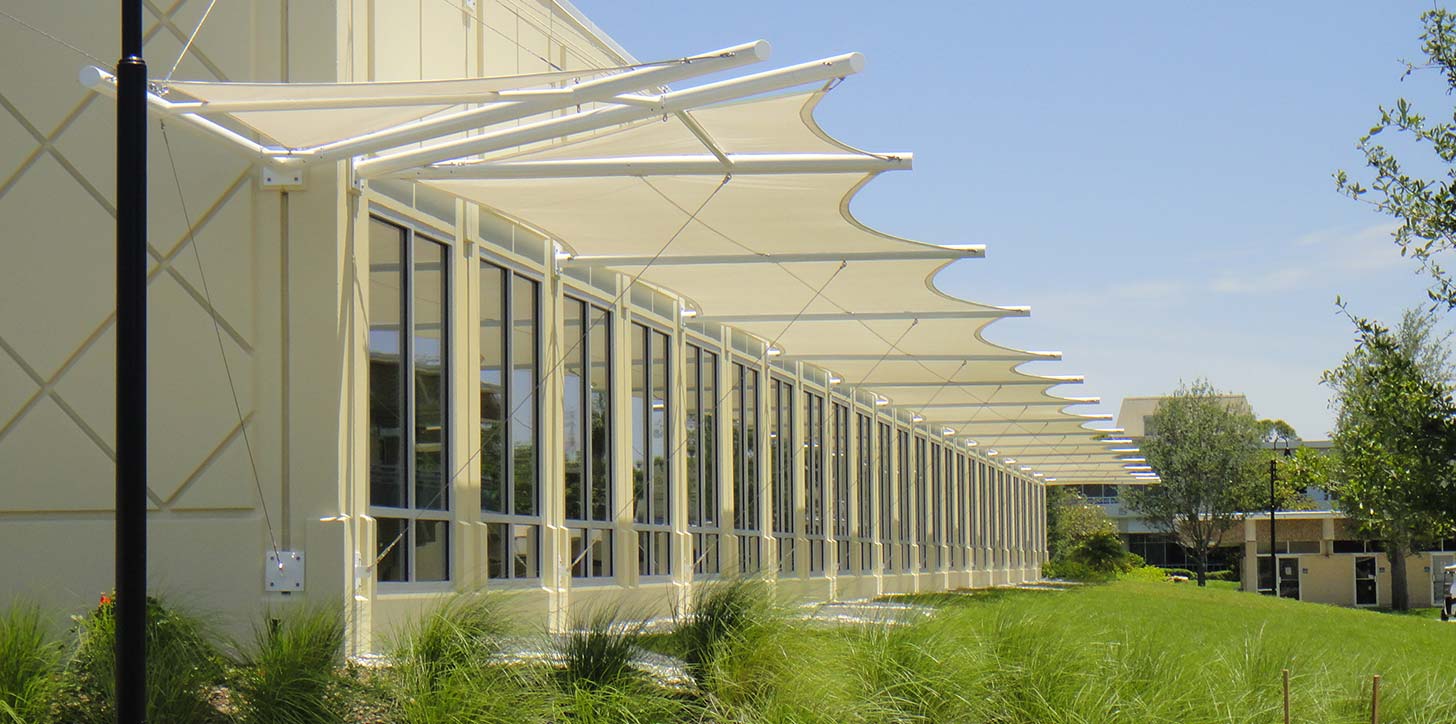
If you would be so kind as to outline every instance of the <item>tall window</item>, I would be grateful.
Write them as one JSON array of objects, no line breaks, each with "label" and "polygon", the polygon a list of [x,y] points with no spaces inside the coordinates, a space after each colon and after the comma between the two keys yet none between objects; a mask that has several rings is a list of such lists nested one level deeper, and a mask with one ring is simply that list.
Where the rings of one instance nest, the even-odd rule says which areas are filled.
[{"label": "tall window", "polygon": [[578,577],[608,577],[612,575],[613,546],[612,425],[611,370],[612,348],[610,311],[585,301],[566,296],[563,307],[564,343],[568,350],[563,363],[563,438],[566,517],[570,548],[572,575]]},{"label": "tall window", "polygon": [[882,421],[877,424],[878,442],[878,484],[880,496],[880,534],[882,538],[882,570],[888,572],[893,570],[897,554],[898,530],[895,524],[895,513],[893,487],[892,429],[888,423]]},{"label": "tall window", "polygon": [[898,500],[897,513],[899,523],[897,541],[900,546],[900,570],[907,572],[912,570],[912,532],[914,528],[912,517],[912,474],[910,440],[910,432],[899,429],[897,441]]},{"label": "tall window", "polygon": [[809,570],[811,574],[822,574],[825,569],[825,521],[826,505],[824,425],[825,413],[825,400],[823,396],[806,391],[804,395],[804,413],[803,460],[806,497],[804,511],[803,531],[808,540]]},{"label": "tall window", "polygon": [[955,520],[956,565],[963,570],[969,566],[969,558],[967,550],[969,543],[969,518],[970,504],[968,479],[969,463],[966,455],[957,452],[956,458],[957,468],[957,502]]},{"label": "tall window", "polygon": [[874,570],[873,549],[872,543],[875,533],[875,518],[877,514],[873,504],[875,485],[875,469],[873,465],[874,427],[872,418],[868,414],[856,413],[856,472],[857,514],[854,534],[859,551],[859,571],[868,572]]},{"label": "tall window", "polygon": [[831,406],[831,419],[830,432],[832,447],[830,469],[833,493],[833,535],[836,542],[838,570],[845,572],[851,571],[850,530],[850,490],[851,486],[849,450],[849,409],[847,405],[835,401]]},{"label": "tall window", "polygon": [[914,490],[915,506],[913,540],[918,545],[919,570],[929,570],[928,519],[928,471],[927,439],[917,434],[914,438]]},{"label": "tall window", "polygon": [[494,579],[539,578],[540,495],[539,434],[539,282],[483,261],[479,267],[480,420],[482,520],[487,524],[487,575]]},{"label": "tall window", "polygon": [[671,569],[670,420],[669,407],[671,339],[668,335],[635,322],[632,326],[632,388],[634,517],[638,533],[638,569],[641,576],[670,575]]},{"label": "tall window", "polygon": [[927,546],[929,550],[923,558],[923,567],[932,570],[939,570],[942,566],[942,553],[944,538],[944,528],[942,520],[945,470],[943,465],[940,445],[928,442],[928,454],[930,459],[929,484],[927,490],[928,506]]},{"label": "tall window", "polygon": [[959,522],[957,517],[959,501],[958,492],[958,481],[956,463],[957,457],[955,449],[950,445],[943,445],[943,485],[941,489],[943,497],[942,511],[944,516],[942,549],[943,553],[943,567],[954,568],[958,563],[958,548]]},{"label": "tall window", "polygon": [[693,543],[693,567],[695,574],[712,575],[720,572],[718,527],[719,523],[718,432],[718,355],[689,343],[684,368],[686,387],[684,403],[686,414],[686,453],[688,508],[688,523]]},{"label": "tall window", "polygon": [[779,567],[782,572],[795,572],[795,545],[794,514],[796,506],[794,483],[794,389],[791,383],[771,377],[769,400],[770,445],[772,480],[771,494],[772,528],[779,552]]},{"label": "tall window", "polygon": [[370,254],[369,349],[369,505],[376,522],[376,578],[382,582],[443,581],[450,579],[450,462],[447,452],[449,415],[448,366],[448,247],[401,227],[373,218],[369,227]]},{"label": "tall window", "polygon": [[759,372],[742,363],[734,362],[732,366],[732,391],[730,396],[733,455],[733,473],[735,502],[734,531],[738,539],[739,564],[741,572],[748,573],[759,571],[761,562],[760,541],[761,530],[759,502],[758,430],[759,424],[757,397],[759,382]]}]

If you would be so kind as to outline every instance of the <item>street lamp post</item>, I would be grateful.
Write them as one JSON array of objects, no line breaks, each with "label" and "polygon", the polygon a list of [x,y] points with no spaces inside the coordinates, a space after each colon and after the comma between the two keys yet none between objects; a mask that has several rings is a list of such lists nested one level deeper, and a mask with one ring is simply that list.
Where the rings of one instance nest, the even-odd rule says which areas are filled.
[{"label": "street lamp post", "polygon": [[1269,500],[1270,546],[1269,557],[1271,565],[1271,595],[1279,597],[1279,576],[1276,545],[1277,538],[1276,533],[1276,512],[1277,508],[1276,495],[1276,469],[1277,463],[1275,458],[1271,457],[1269,461]]},{"label": "street lamp post", "polygon": [[1283,456],[1288,457],[1291,453],[1290,441],[1287,437],[1279,436],[1272,441],[1271,448],[1276,454],[1269,460],[1269,502],[1270,544],[1269,559],[1271,563],[1271,596],[1280,597],[1279,582],[1279,572],[1276,545],[1277,540],[1276,529],[1276,522],[1277,500],[1276,496],[1277,460],[1278,445],[1281,440],[1284,444]]}]

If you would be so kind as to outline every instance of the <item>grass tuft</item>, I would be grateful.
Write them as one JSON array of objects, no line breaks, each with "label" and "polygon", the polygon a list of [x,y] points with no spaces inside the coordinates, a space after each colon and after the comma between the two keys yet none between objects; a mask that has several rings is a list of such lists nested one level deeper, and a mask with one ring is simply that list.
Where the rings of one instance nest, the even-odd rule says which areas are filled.
[{"label": "grass tuft", "polygon": [[643,633],[643,622],[624,620],[616,608],[603,608],[585,615],[574,623],[570,631],[553,640],[553,649],[563,666],[560,679],[568,689],[583,688],[591,689],[626,685],[642,677],[632,664],[640,652],[637,642]]},{"label": "grass tuft", "polygon": [[255,629],[253,648],[238,664],[230,683],[239,722],[243,724],[335,724],[343,721],[344,702],[340,700],[345,627],[342,612],[336,607],[306,607],[292,610],[277,618],[269,618]]},{"label": "grass tuft", "polygon": [[677,650],[687,665],[689,672],[700,685],[706,684],[714,662],[737,648],[748,646],[756,633],[783,621],[782,612],[775,606],[768,586],[762,579],[731,577],[702,584],[694,590],[690,610],[679,615],[674,635]]},{"label": "grass tuft", "polygon": [[57,688],[62,656],[62,646],[53,638],[39,607],[31,604],[15,604],[0,613],[0,724],[36,724],[47,714]]}]

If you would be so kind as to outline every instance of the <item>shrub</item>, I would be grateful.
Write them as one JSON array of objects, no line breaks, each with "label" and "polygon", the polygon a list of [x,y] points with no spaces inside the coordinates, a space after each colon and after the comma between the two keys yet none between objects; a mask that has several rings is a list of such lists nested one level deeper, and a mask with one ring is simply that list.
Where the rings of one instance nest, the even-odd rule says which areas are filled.
[{"label": "shrub", "polygon": [[492,723],[542,721],[549,717],[543,711],[548,702],[544,693],[550,682],[542,681],[538,671],[518,666],[507,666],[495,660],[511,627],[497,596],[481,593],[454,595],[405,629],[393,647],[394,661],[388,673],[387,685],[392,700],[387,721],[403,724],[435,724],[447,722]]},{"label": "shrub", "polygon": [[1167,576],[1180,576],[1191,579],[1196,579],[1196,573],[1189,569],[1176,567],[1166,567],[1162,569]]},{"label": "shrub", "polygon": [[622,685],[640,677],[632,664],[639,651],[636,641],[643,631],[643,623],[620,621],[617,609],[602,609],[575,622],[570,632],[552,641],[555,652],[564,665],[560,678],[569,690],[573,688],[597,689]]},{"label": "shrub", "polygon": [[[222,658],[212,634],[198,618],[169,607],[157,598],[148,597],[146,608],[146,708],[148,721],[199,724],[224,721],[209,699],[212,687],[221,683],[223,668]],[[115,720],[115,652],[116,629],[114,602],[104,599],[97,608],[75,619],[75,646],[63,678],[67,695],[62,702],[60,719],[70,724],[109,724]]]},{"label": "shrub", "polygon": [[674,635],[681,653],[690,673],[700,685],[704,682],[715,658],[727,647],[744,644],[751,629],[768,623],[777,617],[766,583],[756,579],[726,578],[701,585],[694,590],[690,610],[684,615],[679,615]]},{"label": "shrub", "polygon": [[342,721],[343,704],[339,691],[345,628],[341,611],[334,607],[313,607],[294,610],[255,629],[253,651],[240,661],[230,684],[240,721],[246,724],[328,724]]},{"label": "shrub", "polygon": [[58,682],[57,677],[61,667],[61,646],[53,638],[38,606],[26,604],[17,604],[0,613],[0,722],[19,724],[39,722],[49,707]]},{"label": "shrub", "polygon": [[1235,569],[1228,570],[1212,571],[1207,574],[1207,580],[1220,581],[1234,581],[1236,582],[1240,580],[1239,572]]},{"label": "shrub", "polygon": [[1165,581],[1167,577],[1167,573],[1161,568],[1149,566],[1143,566],[1132,569],[1121,576],[1125,580],[1129,580],[1159,582]]}]

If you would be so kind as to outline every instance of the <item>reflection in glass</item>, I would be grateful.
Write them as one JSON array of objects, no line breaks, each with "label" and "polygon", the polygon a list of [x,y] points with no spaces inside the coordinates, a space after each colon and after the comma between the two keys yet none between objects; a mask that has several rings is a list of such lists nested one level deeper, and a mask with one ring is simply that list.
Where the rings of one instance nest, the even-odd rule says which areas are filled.
[{"label": "reflection in glass", "polygon": [[409,563],[408,559],[409,543],[407,539],[408,520],[393,518],[377,518],[376,523],[376,547],[375,556],[378,561],[376,568],[377,580],[383,582],[403,582],[409,580]]},{"label": "reflection in glass", "polygon": [[612,445],[611,404],[611,328],[609,312],[590,306],[590,328],[588,333],[590,370],[589,375],[590,426],[589,451],[591,488],[589,518],[598,521],[611,521],[612,482],[611,449]]},{"label": "reflection in glass", "polygon": [[506,489],[506,471],[503,463],[507,459],[505,427],[507,408],[504,373],[505,345],[504,325],[505,295],[507,271],[494,266],[482,263],[479,271],[480,415],[481,474],[482,506],[486,512],[508,513]]},{"label": "reflection in glass", "polygon": [[406,508],[406,472],[402,466],[404,441],[403,419],[404,391],[402,379],[402,351],[403,277],[401,253],[404,237],[403,230],[376,220],[370,221],[369,323],[369,403],[370,505]]},{"label": "reflection in glass", "polygon": [[443,581],[448,579],[449,564],[448,521],[419,519],[415,523],[415,581]]},{"label": "reflection in glass", "polygon": [[444,443],[447,426],[447,397],[444,364],[447,355],[445,331],[448,327],[446,309],[448,304],[445,266],[448,256],[445,246],[415,237],[411,305],[413,321],[411,346],[414,376],[414,408],[415,508],[442,510],[449,508],[447,474],[444,468]]},{"label": "reflection in glass", "polygon": [[584,447],[584,359],[587,352],[583,337],[584,302],[568,298],[563,303],[564,342],[568,347],[561,366],[563,381],[563,417],[562,428],[566,518],[585,519],[587,515],[587,495],[584,489],[585,466]]},{"label": "reflection in glass", "polygon": [[512,316],[510,350],[512,371],[510,385],[511,415],[511,453],[514,496],[513,512],[518,515],[538,515],[537,454],[538,441],[537,424],[537,349],[539,296],[536,282],[516,275],[512,280],[511,312]]}]

